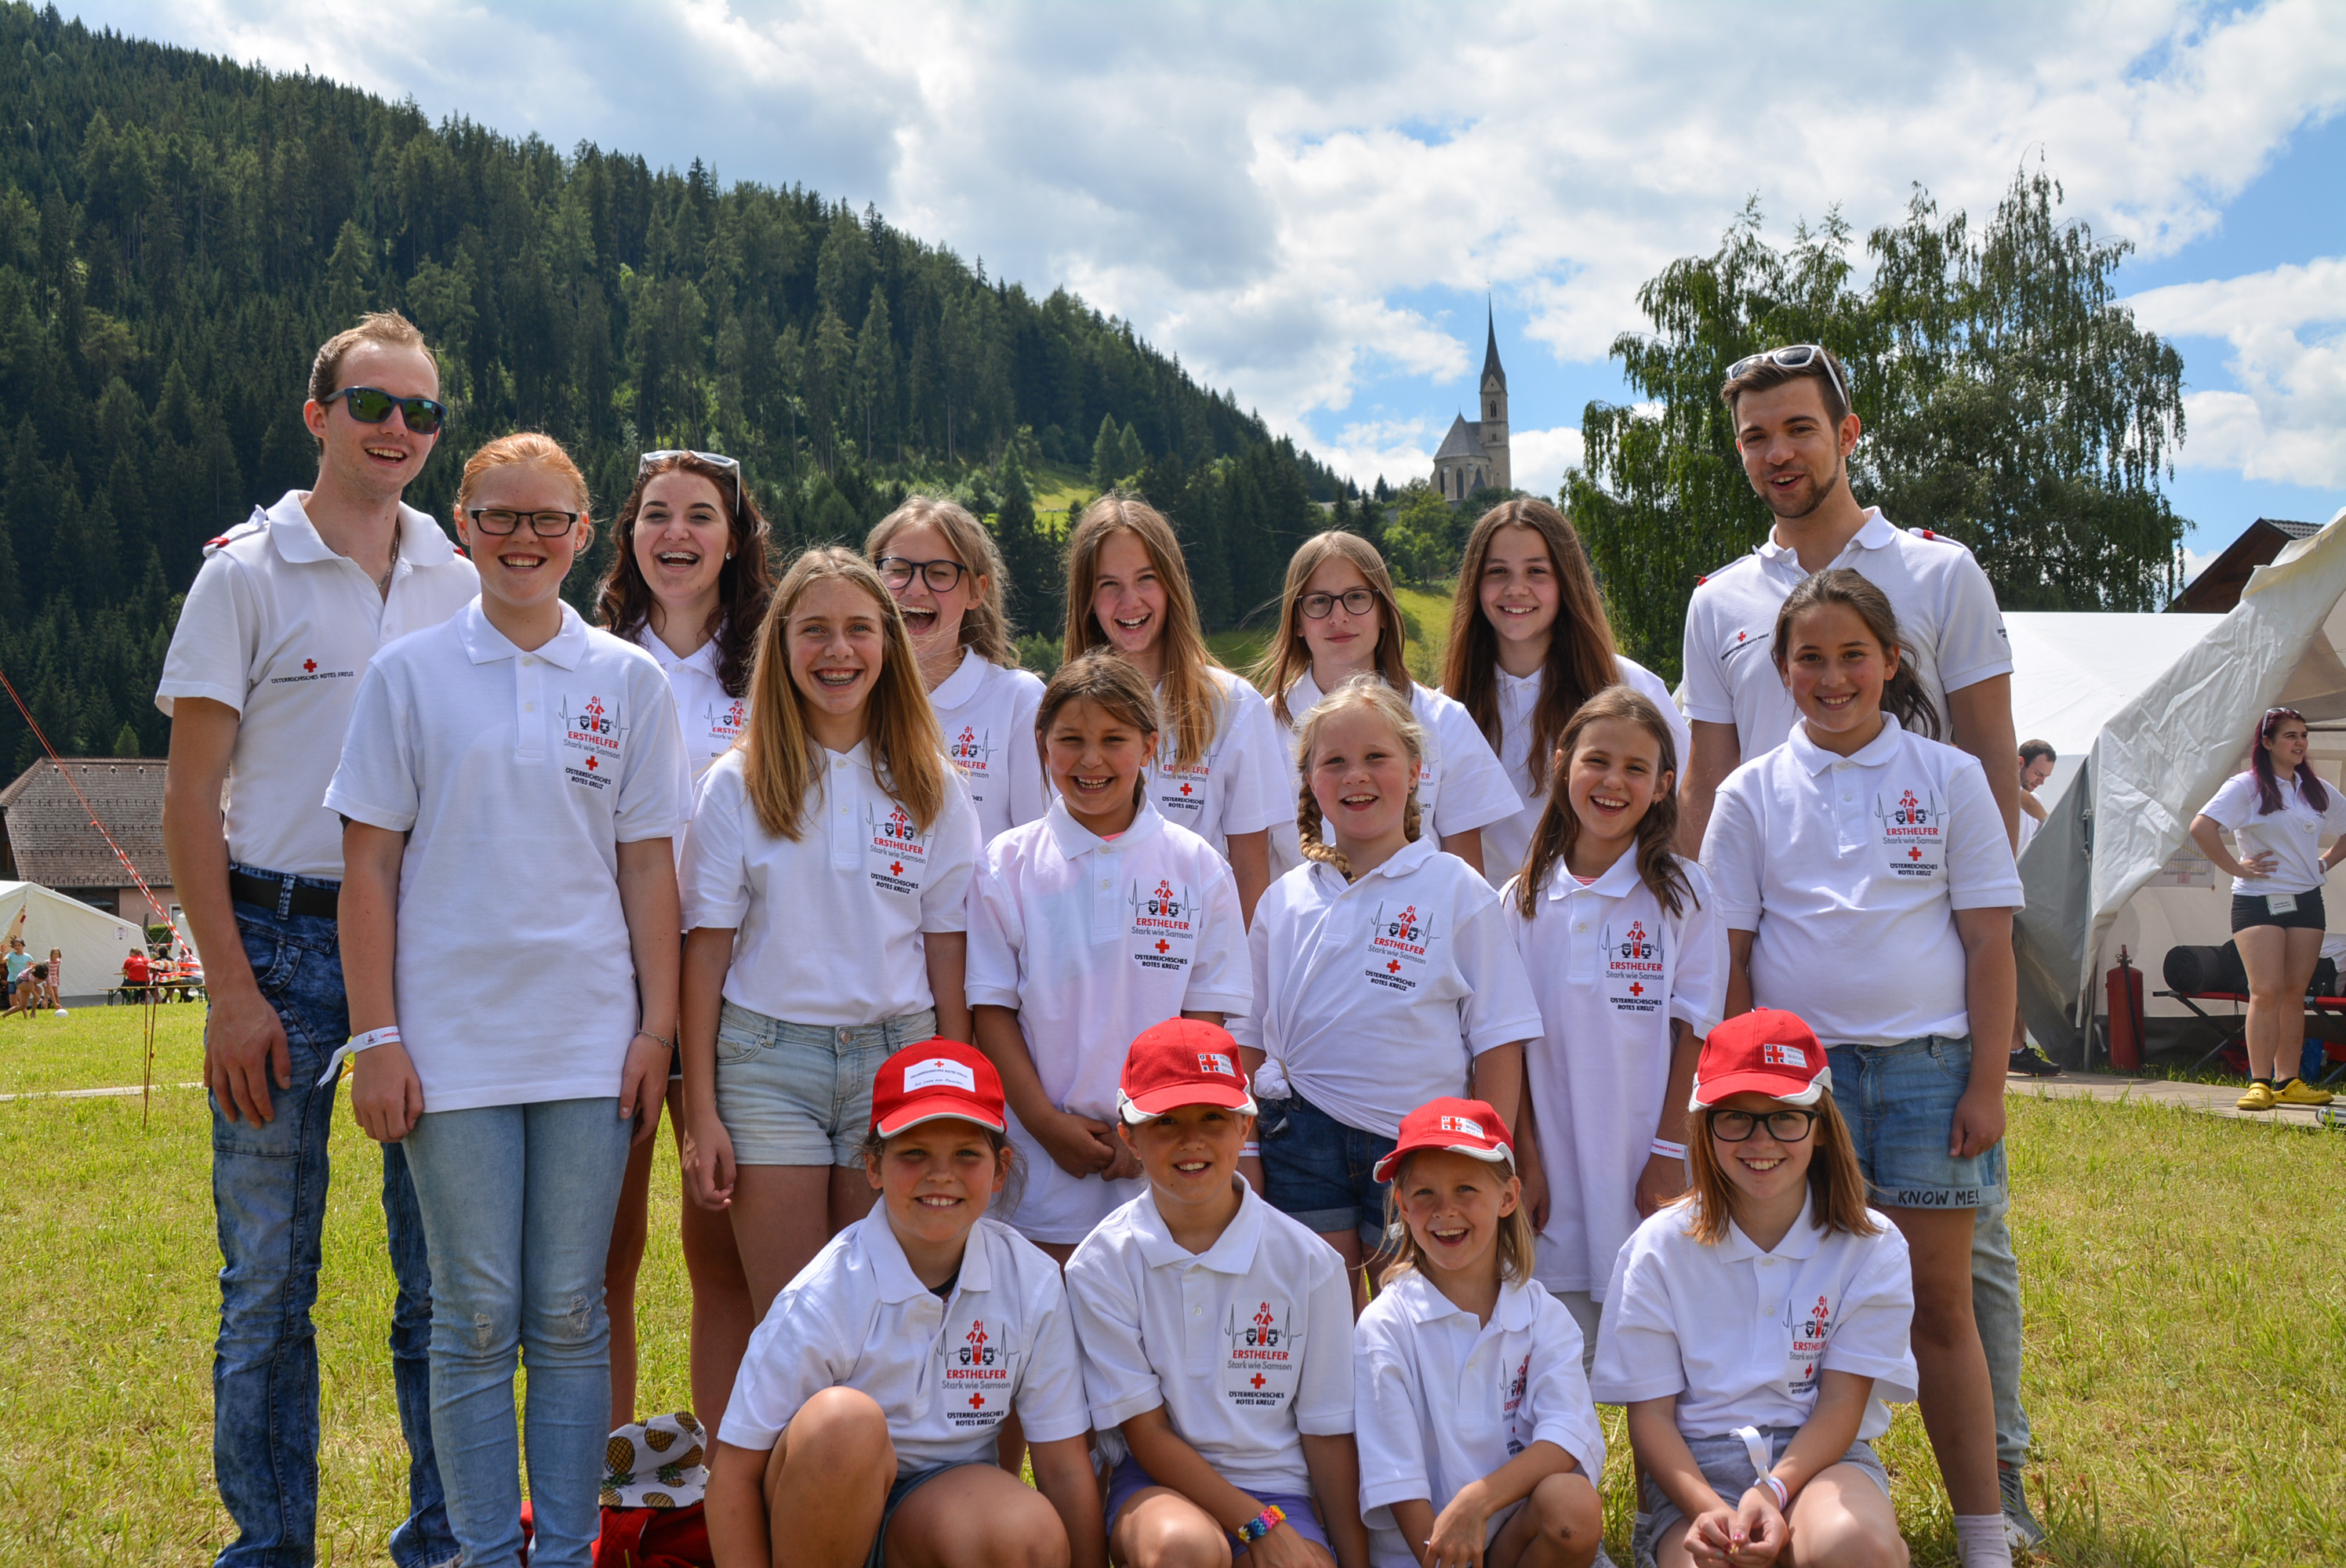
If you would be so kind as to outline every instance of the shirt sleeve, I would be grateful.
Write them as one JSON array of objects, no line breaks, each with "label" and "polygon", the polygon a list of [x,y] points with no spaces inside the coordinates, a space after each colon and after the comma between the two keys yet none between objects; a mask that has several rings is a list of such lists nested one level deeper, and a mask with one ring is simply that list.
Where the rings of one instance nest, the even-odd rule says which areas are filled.
[{"label": "shirt sleeve", "polygon": [[2253,773],[2244,772],[2227,779],[2198,814],[2207,816],[2227,830],[2236,830],[2251,819],[2257,800],[2256,781]]},{"label": "shirt sleeve", "polygon": [[1066,1275],[1069,1311],[1083,1354],[1084,1380],[1094,1428],[1104,1432],[1166,1403],[1162,1384],[1143,1346],[1138,1298],[1127,1275],[1125,1262],[1098,1243],[1097,1231],[1070,1257]]},{"label": "shirt sleeve", "polygon": [[970,1006],[991,1005],[1016,1009],[1021,1005],[1023,922],[1011,875],[1006,836],[985,849],[977,859],[967,902],[967,952],[964,980],[964,996]]},{"label": "shirt sleeve", "polygon": [[1322,1247],[1326,1257],[1313,1257],[1311,1265],[1317,1271],[1307,1299],[1309,1337],[1293,1403],[1299,1433],[1311,1436],[1343,1435],[1354,1432],[1353,1319],[1350,1283],[1345,1269],[1331,1249]]},{"label": "shirt sleeve", "polygon": [[1918,1369],[1912,1354],[1910,1335],[1912,1304],[1911,1265],[1904,1237],[1877,1211],[1871,1216],[1882,1228],[1868,1246],[1866,1259],[1845,1286],[1839,1317],[1820,1367],[1874,1379],[1873,1397],[1888,1403],[1911,1401],[1918,1396]]},{"label": "shirt sleeve", "polygon": [[1758,932],[1763,901],[1762,869],[1764,850],[1754,804],[1763,779],[1749,763],[1729,775],[1718,790],[1703,843],[1701,862],[1716,895],[1719,918],[1728,931]]},{"label": "shirt sleeve", "polygon": [[685,929],[738,930],[749,910],[751,895],[744,847],[742,820],[747,807],[738,765],[721,759],[702,776],[696,806],[686,831],[678,867]]},{"label": "shirt sleeve", "polygon": [[193,697],[220,702],[241,714],[249,694],[258,615],[240,564],[223,552],[206,560],[187,594],[168,647],[155,700],[161,712],[171,714],[176,697]]},{"label": "shirt sleeve", "polygon": [[1007,742],[1009,752],[1007,807],[1011,826],[1020,826],[1044,817],[1048,805],[1048,783],[1034,729],[1044,687],[1040,680],[1025,671],[1011,673],[1018,693],[1012,708],[1013,725]]},{"label": "shirt sleeve", "polygon": [[1532,1441],[1550,1441],[1569,1454],[1593,1484],[1601,1483],[1606,1454],[1603,1432],[1582,1364],[1583,1339],[1569,1311],[1551,1296],[1545,1299],[1535,1325],[1535,1337],[1527,1389]]},{"label": "shirt sleeve", "polygon": [[403,667],[379,657],[365,669],[354,701],[341,758],[322,804],[344,818],[392,831],[405,832],[413,828],[420,804],[419,765],[411,723],[412,705]]},{"label": "shirt sleeve", "polygon": [[1267,829],[1295,817],[1294,791],[1285,784],[1290,773],[1288,748],[1279,734],[1266,700],[1250,685],[1236,677],[1222,692],[1227,705],[1226,721],[1233,728],[1221,764],[1233,777],[1223,808],[1220,832],[1224,838]]},{"label": "shirt sleeve", "polygon": [[1712,647],[1710,598],[1698,585],[1688,604],[1682,639],[1683,689],[1686,695],[1685,715],[1689,720],[1733,725],[1736,719],[1733,698]]},{"label": "shirt sleeve", "polygon": [[964,789],[947,789],[935,836],[936,859],[922,891],[921,932],[940,933],[965,932],[969,924],[969,895],[980,847],[981,830],[975,809]]},{"label": "shirt sleeve", "polygon": [[1964,753],[1956,761],[1948,779],[1949,803],[1945,859],[1952,908],[1958,911],[1979,908],[2021,908],[2025,901],[2010,840],[1978,760]]},{"label": "shirt sleeve", "polygon": [[[1270,1007],[1273,953],[1272,925],[1284,923],[1278,919],[1279,909],[1273,908],[1283,876],[1258,904],[1255,921],[1247,933],[1250,990],[1250,1005],[1243,1014],[1226,1016],[1225,1024],[1238,1044],[1249,1050],[1270,1052],[1263,1013]],[[1282,937],[1282,942],[1292,942],[1291,933]]]},{"label": "shirt sleeve", "polygon": [[1184,1012],[1219,1012],[1230,1016],[1247,1014],[1254,1003],[1248,935],[1233,875],[1227,864],[1216,855],[1206,901],[1206,927],[1200,938],[1183,997]]},{"label": "shirt sleeve", "polygon": [[1675,1319],[1660,1255],[1635,1232],[1617,1257],[1605,1302],[1594,1366],[1588,1380],[1594,1400],[1622,1405],[1682,1393],[1687,1387]]},{"label": "shirt sleeve", "polygon": [[2014,669],[2007,632],[1990,582],[1975,559],[1965,550],[1949,573],[1936,659],[1943,691],[1954,692]]},{"label": "shirt sleeve", "polygon": [[[1678,776],[1683,779],[1690,760],[1691,735],[1688,715],[1679,709],[1669,687],[1658,677],[1636,661],[1624,657],[1616,657],[1619,681],[1646,696],[1658,707],[1672,738]],[[1731,716],[1717,722],[1731,722]]]},{"label": "shirt sleeve", "polygon": [[1360,1505],[1365,1522],[1377,1529],[1394,1527],[1390,1506],[1401,1501],[1433,1500],[1430,1472],[1423,1449],[1423,1434],[1409,1359],[1397,1343],[1391,1315],[1376,1312],[1373,1303],[1355,1329],[1354,1404],[1360,1466]]},{"label": "shirt sleeve", "polygon": [[1545,1030],[1524,962],[1514,942],[1496,898],[1476,881],[1482,897],[1469,911],[1462,911],[1455,932],[1454,951],[1470,992],[1462,1006],[1462,1033],[1469,1055],[1478,1055],[1504,1044],[1541,1039]]},{"label": "shirt sleeve", "polygon": [[1086,1394],[1082,1358],[1068,1309],[1066,1288],[1056,1266],[1040,1255],[1028,1260],[1035,1283],[1029,1295],[1027,1321],[1034,1326],[1014,1405],[1029,1441],[1041,1442],[1081,1436],[1091,1429],[1091,1417]]},{"label": "shirt sleeve", "polygon": [[1440,738],[1443,772],[1435,809],[1438,832],[1447,834],[1474,831],[1520,814],[1525,804],[1510,781],[1495,753],[1462,706],[1443,708]]},{"label": "shirt sleeve", "polygon": [[615,803],[615,839],[621,844],[678,836],[684,829],[690,813],[693,783],[672,691],[665,676],[647,655],[629,671],[638,727]]},{"label": "shirt sleeve", "polygon": [[1722,1020],[1729,965],[1727,926],[1721,915],[1719,898],[1701,865],[1681,861],[1692,893],[1680,917],[1668,1016],[1686,1023],[1698,1038],[1707,1036]]},{"label": "shirt sleeve", "polygon": [[770,1451],[796,1413],[815,1393],[843,1381],[846,1369],[834,1366],[831,1349],[839,1336],[831,1313],[811,1298],[814,1293],[801,1287],[785,1289],[756,1329],[741,1361],[718,1435],[721,1442],[750,1451]]}]

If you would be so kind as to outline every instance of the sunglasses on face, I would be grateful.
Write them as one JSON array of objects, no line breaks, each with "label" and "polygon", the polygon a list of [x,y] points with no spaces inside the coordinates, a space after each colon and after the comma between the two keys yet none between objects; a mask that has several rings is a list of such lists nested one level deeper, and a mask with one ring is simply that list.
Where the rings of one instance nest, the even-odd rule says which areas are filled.
[{"label": "sunglasses on face", "polygon": [[738,512],[741,498],[741,473],[740,462],[727,455],[688,449],[663,449],[641,453],[638,471],[639,477],[668,460],[688,457],[724,471],[733,487],[733,502]]},{"label": "sunglasses on face", "polygon": [[399,409],[407,429],[416,435],[433,436],[440,431],[448,412],[444,404],[432,399],[421,397],[399,397],[374,387],[354,386],[339,390],[321,400],[321,406],[330,406],[337,401],[347,400],[351,415],[356,423],[372,425],[386,423],[394,408]]},{"label": "sunglasses on face", "polygon": [[1359,616],[1367,615],[1376,605],[1376,597],[1370,589],[1349,590],[1340,596],[1319,592],[1304,594],[1298,601],[1299,611],[1306,619],[1320,620],[1327,618],[1339,603],[1349,615]]},{"label": "sunglasses on face", "polygon": [[1709,1134],[1719,1142],[1731,1143],[1748,1141],[1763,1123],[1770,1138],[1782,1145],[1806,1140],[1820,1112],[1809,1109],[1785,1108],[1760,1115],[1743,1111],[1722,1110],[1710,1113]]},{"label": "sunglasses on face", "polygon": [[1726,380],[1732,382],[1762,362],[1770,362],[1786,369],[1800,370],[1821,361],[1839,393],[1846,409],[1852,402],[1850,390],[1836,361],[1820,344],[1797,344],[1781,347],[1745,357],[1729,365]]},{"label": "sunglasses on face", "polygon": [[892,555],[881,558],[874,564],[886,586],[892,591],[901,591],[909,586],[916,572],[931,592],[941,594],[951,592],[967,569],[962,563],[948,559],[919,561]]},{"label": "sunglasses on face", "polygon": [[476,530],[484,535],[498,536],[512,535],[525,521],[536,536],[546,538],[561,537],[575,526],[579,514],[574,512],[549,510],[525,512],[499,508],[471,509],[469,514]]}]

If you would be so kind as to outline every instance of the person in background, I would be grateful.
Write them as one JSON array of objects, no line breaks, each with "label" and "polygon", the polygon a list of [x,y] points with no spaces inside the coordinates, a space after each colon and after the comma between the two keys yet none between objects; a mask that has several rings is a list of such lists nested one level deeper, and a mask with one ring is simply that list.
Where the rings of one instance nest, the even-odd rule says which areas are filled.
[{"label": "person in background", "polygon": [[[2053,746],[2038,738],[2022,742],[2018,748],[2020,787],[2017,850],[2025,850],[2046,820],[2046,809],[2035,792],[2049,778],[2057,757]],[[2035,1077],[2060,1076],[2062,1070],[2028,1039],[2025,1015],[2015,1015],[2008,1074]]]},{"label": "person in background", "polygon": [[62,950],[53,947],[45,966],[40,966],[46,971],[45,977],[44,1003],[47,1006],[57,1011],[61,1016],[64,1013],[61,1003]]},{"label": "person in background", "polygon": [[[236,1529],[218,1560],[239,1568],[310,1562],[315,1549],[319,1390],[312,1319],[328,1188],[328,1142],[337,1081],[317,1079],[350,1031],[337,927],[342,827],[323,803],[363,671],[383,644],[444,622],[477,595],[477,574],[433,519],[400,502],[432,454],[443,420],[436,362],[420,333],[402,317],[382,312],[329,340],[314,358],[303,418],[320,450],[318,479],[209,543],[174,631],[155,700],[172,721],[163,832],[185,931],[202,951],[209,1002],[204,1060],[212,1113],[212,1185],[222,1257],[220,1324],[213,1376],[214,1465],[220,1498]],[[400,1423],[410,1453],[408,1512],[388,1546],[395,1568],[444,1563],[458,1551],[446,1522],[428,1417],[430,1283],[423,1232],[403,1148],[382,1145],[382,1198],[396,1291],[390,1338]]]},{"label": "person in background", "polygon": [[144,947],[135,947],[124,957],[122,983],[126,1002],[143,1003],[148,1000],[150,976],[150,962]]},{"label": "person in background", "polygon": [[33,984],[29,973],[35,962],[21,937],[12,937],[9,942],[6,962],[6,993],[9,1004],[2,1017],[30,1010]]},{"label": "person in background", "polygon": [[[2328,873],[2346,856],[2346,795],[2325,784],[2309,761],[2310,727],[2302,713],[2277,706],[2262,716],[2251,744],[2250,769],[2227,781],[2190,823],[2189,837],[2212,863],[2233,878],[2231,926],[2250,988],[2246,1033],[2250,1084],[2236,1104],[2242,1110],[2263,1111],[2280,1105],[2327,1105],[2334,1095],[2303,1081],[2304,1002],[2327,928],[2323,891]],[[2341,835],[2326,852],[2319,847],[2323,833]],[[2239,858],[2226,849],[2224,833],[2232,833]],[[2283,1063],[2296,1064],[2301,1072],[2282,1076]]]},{"label": "person in background", "polygon": [[[641,454],[636,484],[614,519],[614,555],[597,593],[603,626],[649,652],[667,677],[695,780],[734,745],[743,730],[754,643],[774,588],[767,527],[736,459],[696,451],[658,451]],[[754,1327],[746,1280],[728,1216],[687,1200],[679,1206],[678,1237],[692,1292],[688,1358],[693,1408],[711,1431],[721,1420],[729,1379]],[[634,1422],[638,1379],[635,1292],[648,1237],[648,1208],[655,1139],[633,1145],[614,1229],[604,1289],[611,1328],[612,1428]],[[669,1073],[666,1106],[678,1143],[680,1166],[691,1163],[679,1057]]]}]

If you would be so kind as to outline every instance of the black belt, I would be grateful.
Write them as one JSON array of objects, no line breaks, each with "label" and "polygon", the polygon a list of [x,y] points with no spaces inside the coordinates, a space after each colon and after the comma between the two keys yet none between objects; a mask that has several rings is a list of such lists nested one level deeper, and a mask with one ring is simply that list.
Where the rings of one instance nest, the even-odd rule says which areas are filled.
[{"label": "black belt", "polygon": [[263,878],[231,869],[228,881],[232,901],[279,913],[335,919],[339,911],[339,886],[322,887],[298,881],[291,876]]}]

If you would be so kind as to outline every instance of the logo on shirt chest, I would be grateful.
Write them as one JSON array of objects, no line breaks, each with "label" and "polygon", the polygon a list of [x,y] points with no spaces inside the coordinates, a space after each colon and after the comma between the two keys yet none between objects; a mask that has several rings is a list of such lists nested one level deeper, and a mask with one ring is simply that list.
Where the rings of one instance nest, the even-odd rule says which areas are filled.
[{"label": "logo on shirt chest", "polygon": [[1894,876],[1905,879],[1932,879],[1941,875],[1944,865],[1944,811],[1934,792],[1927,789],[1919,794],[1909,787],[1895,793],[1878,792],[1872,811],[1880,826],[1881,842],[1887,867]]},{"label": "logo on shirt chest", "polygon": [[1527,1392],[1530,1355],[1526,1352],[1510,1375],[1504,1380],[1501,1412],[1507,1428],[1506,1448],[1511,1458],[1522,1451],[1525,1446],[1521,1431],[1523,1410]]},{"label": "logo on shirt chest", "polygon": [[950,738],[947,748],[948,758],[960,774],[974,799],[983,800],[982,788],[990,777],[991,759],[996,749],[991,741],[990,731],[965,725],[958,733]]},{"label": "logo on shirt chest", "polygon": [[330,682],[355,677],[361,672],[355,668],[336,667],[331,657],[325,660],[306,654],[300,657],[282,660],[273,665],[264,683],[271,687]]},{"label": "logo on shirt chest", "polygon": [[1293,1398],[1300,1356],[1290,1331],[1290,1311],[1287,1300],[1239,1296],[1232,1299],[1225,1329],[1227,1348],[1222,1374],[1222,1392],[1226,1401],[1241,1410],[1278,1410]]},{"label": "logo on shirt chest", "polygon": [[720,705],[713,702],[707,705],[705,711],[709,739],[729,748],[740,737],[746,722],[746,702],[735,697]]},{"label": "logo on shirt chest", "polygon": [[1828,1346],[1835,1321],[1827,1298],[1821,1293],[1802,1319],[1791,1325],[1786,1382],[1787,1392],[1798,1395],[1812,1390],[1821,1359]]},{"label": "logo on shirt chest", "polygon": [[1183,768],[1177,765],[1178,740],[1168,739],[1160,750],[1154,768],[1158,783],[1155,794],[1159,809],[1175,815],[1172,820],[1191,823],[1202,820],[1211,772],[1210,759],[1202,759],[1194,767]]},{"label": "logo on shirt chest", "polygon": [[1438,937],[1430,918],[1420,913],[1411,902],[1397,911],[1380,902],[1369,931],[1366,977],[1372,989],[1410,994],[1424,983],[1429,973],[1430,950]]},{"label": "logo on shirt chest", "polygon": [[1129,931],[1135,961],[1143,968],[1179,973],[1191,962],[1196,937],[1196,913],[1191,891],[1185,883],[1178,890],[1167,880],[1160,879],[1153,890],[1146,890],[1141,882],[1133,883],[1129,900],[1133,913]]},{"label": "logo on shirt chest", "polygon": [[1641,920],[1632,919],[1625,930],[1608,922],[1602,931],[1603,980],[1607,999],[1618,1013],[1644,1016],[1658,1014],[1667,999],[1667,971],[1660,930],[1647,928]]},{"label": "logo on shirt chest", "polygon": [[616,703],[610,703],[591,693],[582,702],[566,695],[559,708],[563,725],[563,765],[566,779],[575,785],[600,792],[614,787],[623,756],[624,738],[628,729]]},{"label": "logo on shirt chest", "polygon": [[917,896],[923,885],[932,834],[923,834],[901,806],[892,805],[884,818],[867,804],[867,871],[876,891],[907,896]]},{"label": "logo on shirt chest", "polygon": [[957,1431],[987,1429],[999,1424],[1010,1409],[1014,1388],[1014,1353],[1006,1337],[1005,1326],[999,1320],[979,1317],[969,1319],[966,1328],[957,1335],[948,1334],[939,1344],[944,1370],[939,1386],[947,1424]]}]

